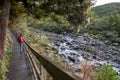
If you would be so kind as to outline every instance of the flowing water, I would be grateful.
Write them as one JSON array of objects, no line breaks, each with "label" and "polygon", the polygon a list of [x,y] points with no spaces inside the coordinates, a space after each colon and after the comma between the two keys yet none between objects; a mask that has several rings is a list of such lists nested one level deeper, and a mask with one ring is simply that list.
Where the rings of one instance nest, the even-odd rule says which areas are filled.
[{"label": "flowing water", "polygon": [[104,64],[108,64],[112,66],[114,70],[115,70],[119,73],[117,74],[120,75],[120,48],[114,48],[116,47],[120,47],[119,45],[112,46],[110,45],[105,44],[105,42],[95,39],[92,38],[89,34],[85,34],[77,36],[69,35],[61,36],[57,36],[55,33],[54,35],[49,33],[49,36],[53,35],[52,36],[52,47],[57,48],[58,50],[58,55],[62,56],[64,57],[67,62],[68,60],[69,65],[72,67],[77,69],[81,67],[80,66],[86,59],[86,55],[89,62],[89,63],[93,64],[99,66],[97,65],[102,66]]}]

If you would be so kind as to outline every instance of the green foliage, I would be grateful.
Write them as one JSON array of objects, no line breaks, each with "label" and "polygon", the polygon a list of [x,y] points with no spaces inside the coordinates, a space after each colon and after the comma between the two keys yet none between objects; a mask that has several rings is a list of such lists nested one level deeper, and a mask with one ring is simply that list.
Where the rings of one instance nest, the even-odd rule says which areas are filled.
[{"label": "green foliage", "polygon": [[30,33],[29,32],[27,25],[27,21],[25,17],[26,15],[27,14],[22,14],[22,15],[18,17],[14,20],[12,20],[12,24],[11,22],[9,27],[12,29],[10,30],[12,30],[18,34],[24,34],[22,35]]},{"label": "green foliage", "polygon": [[69,22],[67,21],[66,20],[63,16],[55,15],[53,12],[49,17],[42,20],[38,23],[36,23],[35,24],[34,19],[29,22],[30,23],[29,26],[35,25],[33,26],[36,27],[38,29],[39,29],[52,32],[59,33],[63,32],[64,31],[70,31],[71,30],[69,26],[70,26]]},{"label": "green foliage", "polygon": [[79,1],[71,0],[63,0],[65,1],[60,0],[56,1],[57,0],[48,0],[48,2],[47,3],[43,3],[43,6],[46,6],[41,8],[47,13],[54,12],[57,14],[63,15],[66,16],[67,19],[71,24],[76,25],[80,25],[87,22],[85,21],[87,20],[89,16],[88,16],[90,13],[90,7],[92,4],[91,0],[84,0],[82,4],[79,3]]},{"label": "green foliage", "polygon": [[104,64],[104,65],[102,69],[98,69],[97,72],[99,75],[99,76],[98,80],[120,80],[120,78],[117,76],[117,72],[115,70],[114,71],[110,65],[108,65]]},{"label": "green foliage", "polygon": [[6,76],[5,76],[7,71],[8,71],[7,67],[6,66],[6,59],[4,57],[3,59],[0,66],[0,79],[2,80],[6,80]]},{"label": "green foliage", "polygon": [[97,17],[100,17],[113,15],[117,13],[119,14],[120,13],[120,9],[119,6],[120,8],[120,3],[110,3],[108,4],[95,7],[91,8],[93,9],[91,10],[95,12]]},{"label": "green foliage", "polygon": [[55,53],[47,53],[46,56],[51,59],[51,60],[57,64],[62,65],[62,61],[65,60],[63,58],[55,55]]},{"label": "green foliage", "polygon": [[112,29],[117,31],[120,32],[120,23],[119,25],[120,19],[120,14],[116,14],[113,16],[114,15],[110,16],[110,18],[109,19],[111,23],[110,24]]},{"label": "green foliage", "polygon": [[34,13],[34,17],[39,18],[43,18],[49,15],[45,14],[46,13],[42,10],[38,8],[32,7],[32,8],[34,11],[33,15]]},{"label": "green foliage", "polygon": [[11,19],[15,19],[21,15],[25,12],[25,9],[22,3],[23,2],[17,2],[13,1],[11,5],[10,12],[10,17]]},{"label": "green foliage", "polygon": [[119,41],[118,36],[120,36],[120,23],[119,25],[120,19],[120,15],[118,14],[114,14],[114,17],[113,15],[100,18],[98,18],[91,22],[89,26],[88,27],[88,32],[95,35],[100,35],[105,38],[110,40],[111,41],[117,42],[120,43],[120,39]]},{"label": "green foliage", "polygon": [[2,11],[0,8],[0,13],[1,15]]},{"label": "green foliage", "polygon": [[[79,28],[81,28],[77,26],[81,25],[82,26],[86,26],[86,25],[89,21],[88,22],[88,18],[90,18],[92,14],[91,11],[91,10],[90,6],[94,4],[91,2],[95,0],[84,0],[81,2],[77,0],[43,0],[45,1],[41,0],[26,0],[28,1],[23,1],[23,3],[26,8],[28,12],[28,14],[32,14],[35,16],[33,17],[39,18],[43,18],[47,17],[52,13],[54,12],[55,14],[64,16],[69,23],[77,27],[74,28],[77,28],[73,31],[79,32]],[[57,32],[59,32],[63,31],[62,30],[60,26],[62,25],[60,25],[56,28],[59,28],[60,31]],[[68,26],[72,29],[74,29],[70,27],[72,26]]]},{"label": "green foliage", "polygon": [[30,3],[34,1],[35,0],[26,0],[28,4],[29,3]]},{"label": "green foliage", "polygon": [[120,33],[120,23],[119,25],[120,19],[120,13],[119,15],[120,9],[119,10],[120,3],[111,3],[109,4],[104,5],[100,6],[94,7],[92,9],[96,14],[97,18],[96,16],[96,19],[92,20],[92,21],[88,26],[87,28],[83,28],[81,32],[87,32],[91,34],[94,34],[96,38],[100,38],[108,40],[112,42],[115,42],[120,43],[120,37],[119,39]]},{"label": "green foliage", "polygon": [[[22,1],[16,2],[18,1],[13,0],[11,6],[10,13],[11,11],[11,17],[9,18],[14,19],[15,19],[15,18],[20,16],[21,14],[25,12],[25,11],[25,7],[27,11],[26,12],[29,14],[33,14],[34,16],[34,17],[42,19],[46,17],[49,17],[50,14],[54,12],[55,14],[53,15],[61,15],[71,24],[75,26],[74,32],[79,32],[79,28],[82,26],[87,26],[86,25],[89,21],[88,22],[88,18],[90,18],[92,14],[91,15],[91,10],[90,6],[92,5],[92,1],[90,0],[85,0],[81,2],[80,2],[77,0],[43,0],[45,1],[41,0],[27,0],[20,2]],[[55,25],[53,29],[57,29],[59,31],[56,33],[59,33],[63,31],[64,31],[62,26],[63,26],[65,25],[61,25],[61,23],[58,25],[56,22],[60,23],[56,20],[61,17],[56,18],[58,17],[51,16],[52,19],[56,21],[55,23],[52,23]],[[67,25],[67,30],[68,29],[73,29],[73,26],[69,26],[71,28],[68,28],[68,26]],[[79,26],[80,24],[81,26]],[[48,30],[50,30],[49,28]]]},{"label": "green foliage", "polygon": [[12,46],[12,40],[10,36],[10,33],[8,31],[6,44],[5,53],[3,59],[4,60],[0,60],[0,80],[6,80],[6,72],[8,71],[7,66],[10,59],[10,58],[12,51],[11,46],[12,48],[11,44]]},{"label": "green foliage", "polygon": [[[48,38],[45,34],[41,34],[41,35],[35,32],[31,32],[35,34],[30,34],[30,38],[25,38],[28,39],[33,39],[29,42],[32,44],[36,44],[38,45],[49,46],[50,44]],[[32,29],[32,31],[33,31],[33,30]]]}]

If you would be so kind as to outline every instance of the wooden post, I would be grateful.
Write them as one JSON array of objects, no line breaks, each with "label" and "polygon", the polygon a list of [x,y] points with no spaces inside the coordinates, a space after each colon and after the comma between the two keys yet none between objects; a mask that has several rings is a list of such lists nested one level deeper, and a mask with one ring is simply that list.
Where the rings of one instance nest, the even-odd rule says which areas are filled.
[{"label": "wooden post", "polygon": [[41,64],[41,80],[47,80],[47,72]]}]

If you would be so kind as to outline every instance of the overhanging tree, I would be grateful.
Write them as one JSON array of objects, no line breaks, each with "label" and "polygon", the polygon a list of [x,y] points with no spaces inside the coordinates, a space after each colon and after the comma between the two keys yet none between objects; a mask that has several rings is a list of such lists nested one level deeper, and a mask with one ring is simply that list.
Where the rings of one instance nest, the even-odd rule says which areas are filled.
[{"label": "overhanging tree", "polygon": [[[32,14],[36,17],[38,18],[42,18],[42,16],[46,17],[47,16],[51,13],[54,12],[59,15],[63,15],[72,25],[76,25],[78,27],[75,27],[75,31],[78,32],[79,32],[79,29],[81,25],[86,25],[87,23],[87,21],[90,15],[89,16],[90,12],[90,7],[92,4],[92,0],[0,0],[0,58],[2,58],[4,53],[5,45],[6,36],[6,32],[8,25],[10,4],[11,2],[12,4],[11,6],[15,5],[12,3],[16,2],[17,3],[21,2],[23,3],[25,8],[27,9],[27,13]],[[17,12],[15,11],[11,12],[12,13],[11,15],[13,19],[15,16],[14,12]]]},{"label": "overhanging tree", "polygon": [[[36,16],[34,17],[41,18],[43,16],[47,16],[51,13],[53,12],[59,15],[61,15],[65,17],[67,21],[68,20],[72,25],[76,26],[75,28],[74,26],[75,32],[79,33],[80,29],[80,26],[86,26],[87,22],[88,23],[91,16],[91,11],[90,6],[93,5],[93,1],[95,0],[41,0],[33,1],[35,0],[30,0],[27,2],[28,1],[24,2],[25,7],[26,7],[28,8],[26,9],[30,12]],[[27,6],[26,5],[27,3]]]}]

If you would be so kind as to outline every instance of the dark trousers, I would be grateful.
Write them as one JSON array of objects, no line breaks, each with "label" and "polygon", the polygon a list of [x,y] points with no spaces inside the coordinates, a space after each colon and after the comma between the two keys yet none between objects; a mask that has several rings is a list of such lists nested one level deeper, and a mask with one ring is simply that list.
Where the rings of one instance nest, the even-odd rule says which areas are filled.
[{"label": "dark trousers", "polygon": [[20,43],[20,53],[24,52],[23,51],[23,45],[24,44]]}]

